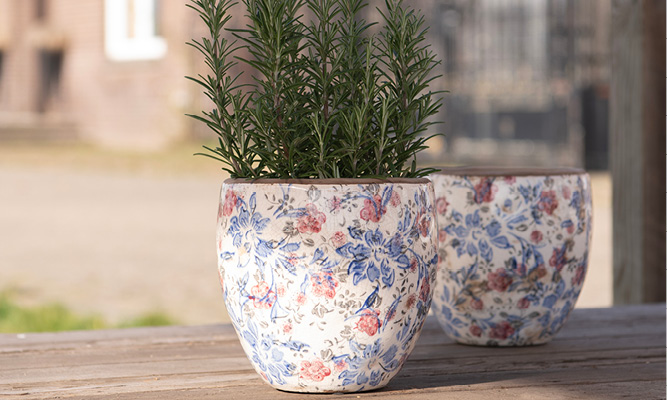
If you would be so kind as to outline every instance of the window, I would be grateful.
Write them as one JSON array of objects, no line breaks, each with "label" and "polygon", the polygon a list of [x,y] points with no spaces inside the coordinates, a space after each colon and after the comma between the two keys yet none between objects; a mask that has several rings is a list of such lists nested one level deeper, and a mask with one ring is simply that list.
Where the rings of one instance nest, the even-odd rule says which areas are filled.
[{"label": "window", "polygon": [[39,95],[37,101],[37,111],[41,113],[47,112],[54,102],[58,102],[60,91],[60,85],[64,55],[62,51],[46,50],[40,50],[39,54],[40,66],[40,80]]},{"label": "window", "polygon": [[107,56],[113,61],[153,60],[161,58],[166,54],[167,48],[166,40],[158,36],[158,14],[159,0],[105,0],[105,48]]}]

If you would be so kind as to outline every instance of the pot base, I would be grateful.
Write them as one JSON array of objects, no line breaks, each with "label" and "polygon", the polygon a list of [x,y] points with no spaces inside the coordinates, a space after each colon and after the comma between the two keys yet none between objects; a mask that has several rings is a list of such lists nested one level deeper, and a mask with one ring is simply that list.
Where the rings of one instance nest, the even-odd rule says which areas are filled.
[{"label": "pot base", "polygon": [[365,388],[361,390],[344,390],[339,388],[337,389],[322,389],[302,388],[298,388],[290,389],[282,387],[268,384],[272,387],[282,392],[290,393],[309,394],[341,394],[358,393],[375,391],[380,390],[386,387],[388,383],[385,383],[378,386],[370,388]]},{"label": "pot base", "polygon": [[479,347],[503,347],[507,348],[518,347],[531,347],[542,346],[547,344],[553,339],[551,338],[543,341],[537,342],[532,342],[520,344],[514,343],[506,343],[494,342],[490,340],[485,342],[480,341],[478,342],[472,341],[468,342],[463,340],[455,340],[456,343],[461,345]]}]

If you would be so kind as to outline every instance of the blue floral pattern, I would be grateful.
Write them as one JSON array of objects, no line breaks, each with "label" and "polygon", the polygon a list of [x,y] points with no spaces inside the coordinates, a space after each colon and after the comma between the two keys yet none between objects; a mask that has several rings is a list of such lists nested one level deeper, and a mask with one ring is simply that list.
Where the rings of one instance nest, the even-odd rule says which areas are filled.
[{"label": "blue floral pattern", "polygon": [[378,182],[348,185],[318,183],[313,185],[258,183],[230,180],[223,183],[218,219],[218,248],[219,270],[227,309],[248,357],[261,377],[270,384],[282,390],[304,392],[345,392],[369,390],[385,386],[398,371],[413,348],[430,307],[437,265],[437,232],[432,184],[425,180],[417,180],[413,183]]},{"label": "blue floral pattern", "polygon": [[470,344],[511,346],[546,343],[562,326],[580,293],[586,271],[591,227],[591,206],[589,177],[585,173],[548,176],[469,176],[449,175],[445,172],[431,176],[436,191],[439,228],[439,270],[433,310],[446,333],[459,342]]},{"label": "blue floral pattern", "polygon": [[371,231],[366,231],[362,236],[357,229],[349,229],[350,237],[356,240],[356,242],[349,242],[337,249],[336,252],[350,261],[347,274],[353,277],[353,282],[356,286],[360,281],[366,279],[372,282],[381,280],[384,285],[392,286],[394,282],[394,272],[392,266],[395,264],[404,269],[409,267],[409,261],[407,255],[402,251],[401,246],[403,241],[400,233],[396,233],[392,238],[385,239],[379,230]]}]

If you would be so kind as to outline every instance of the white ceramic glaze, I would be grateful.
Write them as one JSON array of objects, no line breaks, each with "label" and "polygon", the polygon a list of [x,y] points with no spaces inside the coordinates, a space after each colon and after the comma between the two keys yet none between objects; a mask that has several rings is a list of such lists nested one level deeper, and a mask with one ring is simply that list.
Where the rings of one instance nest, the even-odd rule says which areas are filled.
[{"label": "white ceramic glaze", "polygon": [[433,187],[427,179],[383,181],[370,180],[348,181],[255,181],[228,180],[222,185],[218,224],[218,247],[219,269],[227,309],[245,352],[256,370],[266,382],[281,390],[301,392],[343,392],[371,390],[385,386],[401,367],[413,348],[429,309],[437,259],[437,230],[435,218]]},{"label": "white ceramic glaze", "polygon": [[580,170],[535,170],[458,168],[431,175],[436,194],[436,209],[439,228],[439,260],[433,310],[446,334],[460,343],[477,345],[510,346],[542,344],[551,340],[565,322],[581,291],[586,271],[591,230],[591,205],[589,176]]}]

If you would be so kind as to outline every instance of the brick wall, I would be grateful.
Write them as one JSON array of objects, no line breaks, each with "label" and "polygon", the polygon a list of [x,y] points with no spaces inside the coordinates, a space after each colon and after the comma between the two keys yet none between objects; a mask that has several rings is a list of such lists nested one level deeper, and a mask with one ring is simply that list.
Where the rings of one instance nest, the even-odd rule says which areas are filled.
[{"label": "brick wall", "polygon": [[[159,17],[162,35],[167,43],[167,54],[160,59],[147,61],[111,61],[104,51],[104,0],[46,0],[46,15],[42,22],[35,17],[38,0],[0,0],[0,28],[0,48],[3,52],[4,66],[0,82],[0,127],[18,118],[24,121],[55,124],[65,121],[75,123],[80,139],[105,146],[135,148],[159,148],[181,140],[191,134],[193,123],[183,114],[192,111],[199,89],[182,78],[195,68],[194,52],[183,44],[191,37],[197,16],[185,6],[185,1],[161,0]],[[40,91],[42,86],[40,50],[63,52],[58,92],[48,102],[40,101]]]}]

